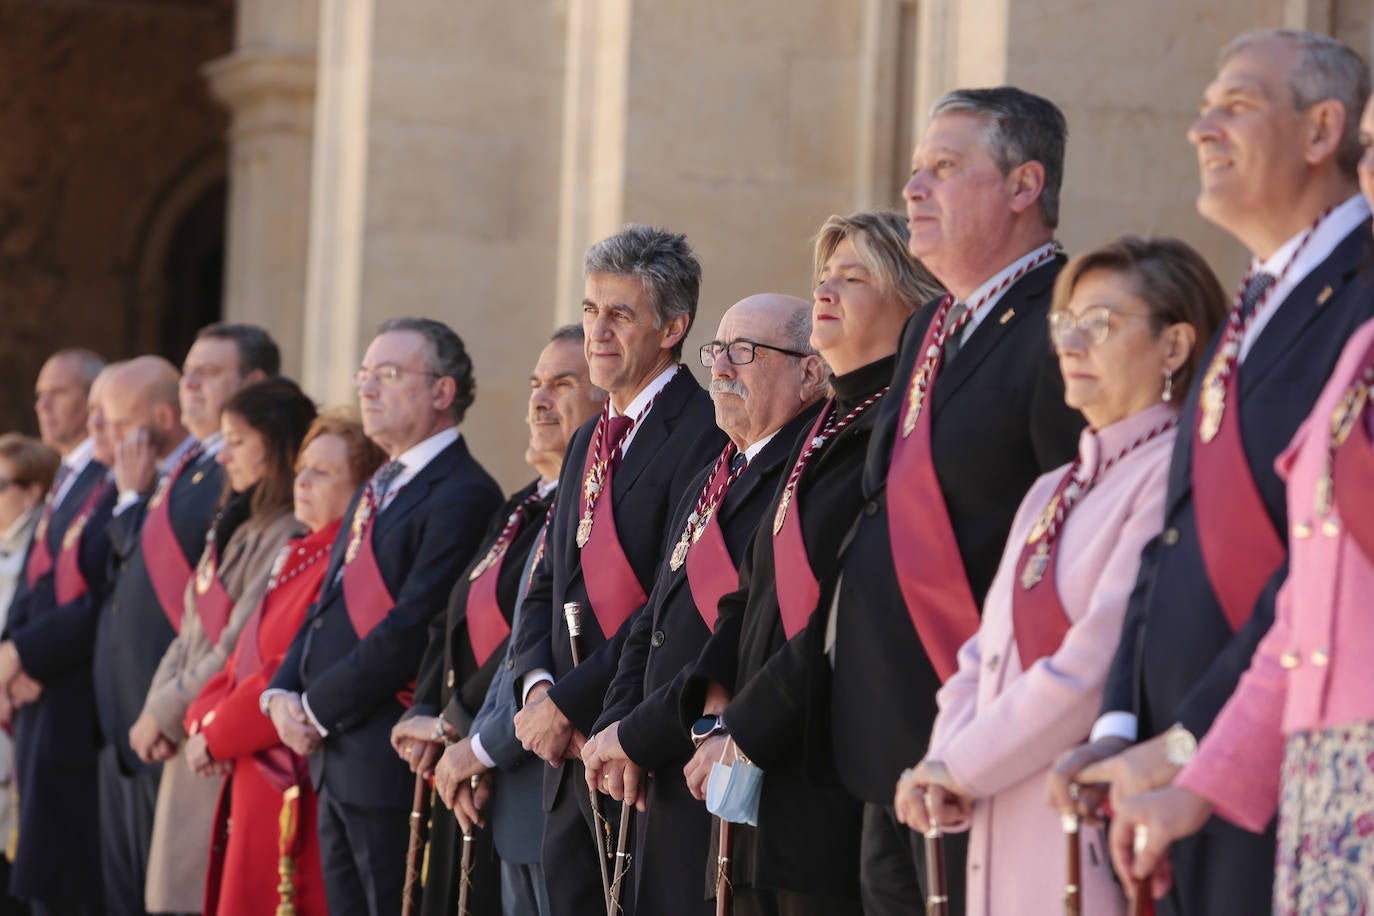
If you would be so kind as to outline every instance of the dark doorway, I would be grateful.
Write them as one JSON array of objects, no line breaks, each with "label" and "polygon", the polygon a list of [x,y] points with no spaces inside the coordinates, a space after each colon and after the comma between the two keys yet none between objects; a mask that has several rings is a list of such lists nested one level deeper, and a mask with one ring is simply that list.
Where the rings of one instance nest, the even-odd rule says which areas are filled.
[{"label": "dark doorway", "polygon": [[221,181],[208,188],[186,210],[178,221],[172,235],[162,272],[167,294],[157,337],[158,351],[179,365],[199,328],[222,319],[226,226],[227,185]]}]

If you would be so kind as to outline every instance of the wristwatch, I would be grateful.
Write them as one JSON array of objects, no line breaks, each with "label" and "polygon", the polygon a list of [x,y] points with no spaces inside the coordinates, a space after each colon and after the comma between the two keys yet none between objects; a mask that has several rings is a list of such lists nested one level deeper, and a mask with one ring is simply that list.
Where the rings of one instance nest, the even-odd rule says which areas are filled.
[{"label": "wristwatch", "polygon": [[1171,765],[1181,768],[1187,765],[1196,753],[1198,745],[1195,736],[1180,723],[1176,723],[1164,734],[1164,751],[1166,759]]},{"label": "wristwatch", "polygon": [[690,736],[694,746],[698,747],[713,736],[726,733],[726,728],[721,716],[708,714],[700,717],[691,727]]}]

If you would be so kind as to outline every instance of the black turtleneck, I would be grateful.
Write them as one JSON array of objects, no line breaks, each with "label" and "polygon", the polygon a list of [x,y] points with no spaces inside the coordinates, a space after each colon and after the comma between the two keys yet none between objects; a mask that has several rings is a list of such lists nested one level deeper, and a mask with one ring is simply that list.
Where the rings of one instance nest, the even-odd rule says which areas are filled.
[{"label": "black turtleneck", "polygon": [[891,382],[896,362],[896,352],[890,355],[865,365],[841,376],[832,377],[836,407],[842,415]]}]

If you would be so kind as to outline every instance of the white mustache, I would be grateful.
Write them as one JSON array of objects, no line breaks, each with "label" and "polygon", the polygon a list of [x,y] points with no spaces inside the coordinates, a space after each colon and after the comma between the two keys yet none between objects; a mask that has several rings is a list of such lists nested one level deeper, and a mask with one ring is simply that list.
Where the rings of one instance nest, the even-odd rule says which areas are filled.
[{"label": "white mustache", "polygon": [[749,400],[749,394],[746,388],[736,380],[722,379],[712,379],[709,385],[709,393],[714,394],[719,393],[732,394],[744,401]]}]

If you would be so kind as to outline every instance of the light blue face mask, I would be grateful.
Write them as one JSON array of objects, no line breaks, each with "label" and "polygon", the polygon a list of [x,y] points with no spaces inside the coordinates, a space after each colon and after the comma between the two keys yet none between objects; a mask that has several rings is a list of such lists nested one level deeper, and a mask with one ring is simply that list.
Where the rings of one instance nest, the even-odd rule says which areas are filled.
[{"label": "light blue face mask", "polygon": [[757,826],[764,771],[746,759],[740,757],[731,766],[718,761],[713,763],[708,780],[706,796],[706,806],[711,813],[726,821]]}]

